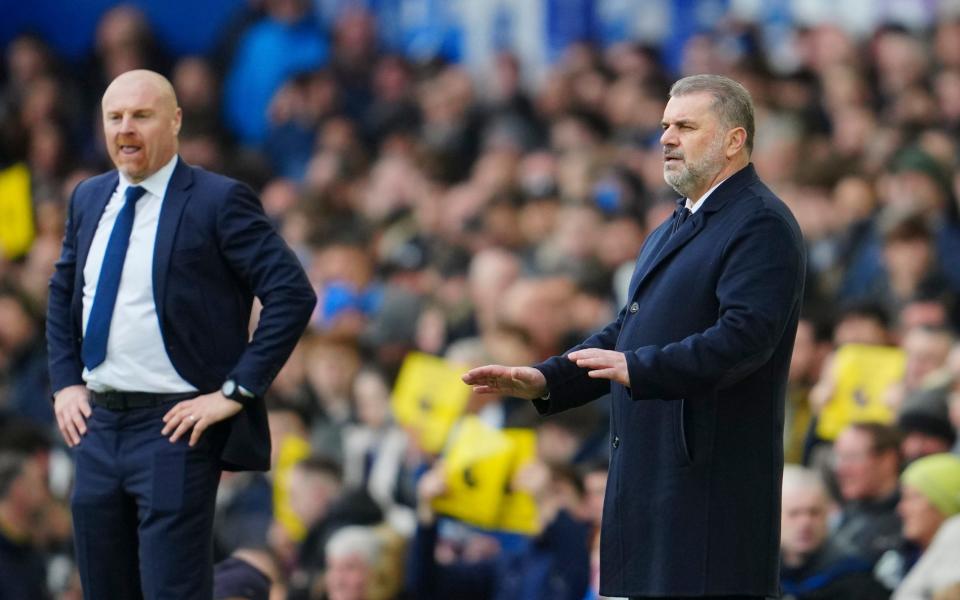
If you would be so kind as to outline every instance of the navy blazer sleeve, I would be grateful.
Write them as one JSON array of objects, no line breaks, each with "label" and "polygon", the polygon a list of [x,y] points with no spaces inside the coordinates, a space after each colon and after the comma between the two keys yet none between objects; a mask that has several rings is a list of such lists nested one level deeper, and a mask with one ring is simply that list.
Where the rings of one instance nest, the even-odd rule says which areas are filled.
[{"label": "navy blazer sleeve", "polygon": [[76,243],[76,224],[75,205],[78,186],[74,191],[70,199],[61,254],[50,281],[46,322],[46,331],[51,390],[55,393],[63,388],[84,383],[82,379],[83,366],[80,356],[80,341],[78,332],[74,331],[71,315],[77,264]]},{"label": "navy blazer sleeve", "polygon": [[237,183],[231,191],[229,200],[222,205],[216,221],[220,252],[241,281],[247,282],[252,292],[262,304],[259,322],[251,340],[228,376],[259,396],[263,395],[289,356],[307,325],[316,302],[316,296],[297,258],[276,231],[263,212],[259,200],[248,186]]},{"label": "navy blazer sleeve", "polygon": [[541,414],[553,413],[579,406],[610,392],[610,381],[606,379],[595,379],[587,376],[587,370],[579,367],[567,358],[567,355],[577,350],[588,348],[613,349],[621,328],[626,308],[622,308],[616,319],[578,345],[566,351],[560,356],[551,358],[534,366],[545,375],[551,400],[533,400],[534,405]]}]

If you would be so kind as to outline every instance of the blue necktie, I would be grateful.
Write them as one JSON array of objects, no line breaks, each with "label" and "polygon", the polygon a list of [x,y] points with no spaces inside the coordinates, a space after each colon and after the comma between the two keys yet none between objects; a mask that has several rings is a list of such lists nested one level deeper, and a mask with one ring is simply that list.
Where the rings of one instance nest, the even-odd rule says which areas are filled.
[{"label": "blue necktie", "polygon": [[82,344],[81,356],[86,369],[93,370],[105,360],[111,321],[118,293],[120,281],[134,220],[136,203],[146,191],[142,186],[130,186],[125,191],[125,203],[118,214],[110,235],[102,263],[94,299]]},{"label": "blue necktie", "polygon": [[675,211],[673,225],[670,233],[671,237],[693,213],[687,208],[680,203]]}]

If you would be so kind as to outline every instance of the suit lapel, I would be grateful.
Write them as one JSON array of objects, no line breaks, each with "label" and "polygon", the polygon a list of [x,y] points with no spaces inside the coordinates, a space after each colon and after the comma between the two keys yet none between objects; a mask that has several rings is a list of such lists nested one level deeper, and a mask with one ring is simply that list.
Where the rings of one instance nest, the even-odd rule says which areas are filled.
[{"label": "suit lapel", "polygon": [[83,221],[77,231],[77,258],[76,267],[79,273],[81,290],[83,282],[83,272],[92,241],[105,208],[116,189],[119,179],[119,175],[115,172],[109,177],[105,177],[102,183],[93,189],[89,206],[85,213]]},{"label": "suit lapel", "polygon": [[85,285],[84,271],[90,248],[100,220],[105,209],[117,186],[119,180],[119,176],[115,170],[112,175],[104,178],[102,182],[93,187],[89,195],[89,205],[84,207],[74,207],[78,214],[82,209],[82,217],[77,228],[76,253],[77,251],[74,278],[74,291],[72,305],[74,320],[79,333],[82,321],[83,300],[83,289]]},{"label": "suit lapel", "polygon": [[161,207],[154,250],[153,263],[153,278],[154,300],[161,328],[164,321],[164,302],[166,281],[172,251],[179,223],[184,209],[190,196],[189,189],[192,185],[193,179],[192,169],[180,157],[171,178]]},{"label": "suit lapel", "polygon": [[638,273],[631,300],[635,299],[640,287],[664,261],[693,239],[705,226],[710,214],[720,210],[746,186],[758,179],[752,163],[748,165],[728,178],[714,191],[697,212],[693,215],[670,237],[669,231],[673,218],[660,227],[661,236],[669,236],[665,242],[658,240],[659,251],[651,252],[651,256],[644,262],[638,261]]}]

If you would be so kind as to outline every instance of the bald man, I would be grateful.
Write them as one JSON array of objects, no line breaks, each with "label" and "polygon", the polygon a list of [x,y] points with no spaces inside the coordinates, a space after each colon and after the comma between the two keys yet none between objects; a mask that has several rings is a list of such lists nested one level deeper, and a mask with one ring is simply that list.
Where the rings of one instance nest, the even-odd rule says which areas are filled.
[{"label": "bald man", "polygon": [[[116,77],[102,97],[105,143],[116,170],[80,182],[71,198],[61,256],[50,284],[47,332],[55,415],[60,430],[76,461],[76,483],[72,500],[77,558],[86,599],[162,598],[196,599],[212,597],[212,523],[217,484],[222,470],[268,470],[270,442],[262,396],[296,344],[312,312],[316,298],[299,263],[268,221],[254,192],[240,182],[187,165],[177,155],[182,115],[170,82],[157,73],[138,69]],[[252,339],[248,327],[254,296],[264,305]]]}]

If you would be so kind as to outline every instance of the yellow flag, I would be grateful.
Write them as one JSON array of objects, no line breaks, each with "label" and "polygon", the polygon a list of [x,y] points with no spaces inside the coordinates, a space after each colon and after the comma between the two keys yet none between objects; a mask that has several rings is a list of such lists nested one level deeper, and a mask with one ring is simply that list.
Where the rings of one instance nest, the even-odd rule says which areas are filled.
[{"label": "yellow flag", "polygon": [[463,383],[460,377],[464,369],[437,357],[422,353],[413,352],[408,354],[401,367],[393,393],[392,404],[395,417],[398,423],[411,430],[425,451],[436,454],[442,450],[452,426],[463,412],[471,392],[469,386]]},{"label": "yellow flag", "polygon": [[903,379],[905,368],[905,355],[901,349],[893,347],[856,344],[846,344],[836,351],[834,362],[836,381],[835,393],[820,413],[817,426],[817,433],[820,438],[832,441],[850,423],[860,421],[891,423],[895,416],[886,403],[886,394],[891,385]]},{"label": "yellow flag", "polygon": [[277,463],[274,471],[273,500],[275,518],[291,539],[296,542],[300,542],[306,537],[307,529],[305,525],[291,508],[289,501],[289,481],[291,472],[295,465],[310,455],[310,446],[307,440],[295,435],[287,435],[278,441]]},{"label": "yellow flag", "polygon": [[[535,499],[528,493],[513,489],[508,484],[502,503],[496,529],[530,535],[539,534],[540,526],[537,505]],[[512,481],[517,472],[525,466],[535,460],[536,454],[536,433],[530,429],[514,428],[501,431],[513,441],[514,451],[508,476],[507,482]]]},{"label": "yellow flag", "polygon": [[433,508],[438,512],[484,528],[496,528],[501,512],[501,507],[514,457],[514,442],[508,435],[487,425],[478,417],[470,415],[460,421],[451,437],[451,441],[445,456],[444,465],[447,493],[433,500]]},{"label": "yellow flag", "polygon": [[5,169],[0,169],[0,254],[8,258],[17,258],[25,254],[30,248],[34,238],[34,225],[31,196],[29,171],[24,164],[19,163]]}]

